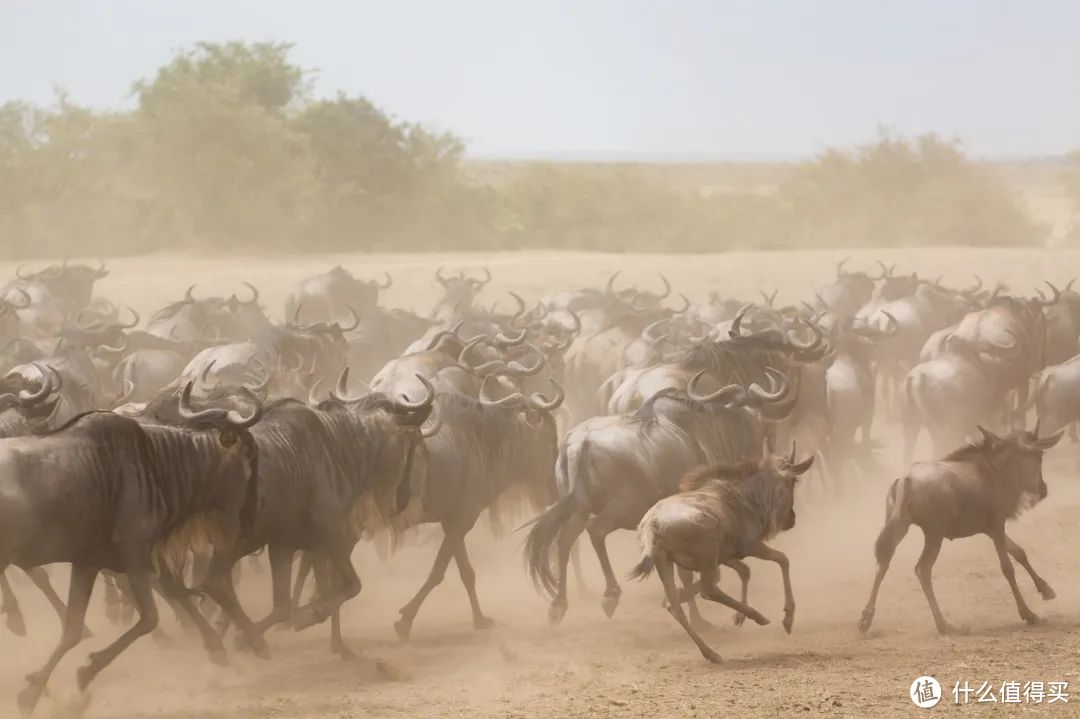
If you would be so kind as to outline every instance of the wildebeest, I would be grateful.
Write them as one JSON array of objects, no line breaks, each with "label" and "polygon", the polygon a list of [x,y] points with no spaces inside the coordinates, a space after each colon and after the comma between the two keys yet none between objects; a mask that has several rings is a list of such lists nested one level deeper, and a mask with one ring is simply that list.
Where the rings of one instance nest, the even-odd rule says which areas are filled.
[{"label": "wildebeest", "polygon": [[[601,608],[611,617],[622,594],[606,549],[606,536],[615,530],[635,528],[645,511],[660,498],[677,491],[677,480],[694,466],[724,462],[735,463],[756,459],[768,431],[761,418],[749,408],[757,407],[765,416],[780,419],[790,414],[795,397],[789,396],[787,380],[769,367],[770,392],[752,383],[748,391],[734,383],[705,396],[696,395],[693,380],[685,393],[664,387],[633,414],[592,418],[573,428],[561,444],[555,471],[562,498],[537,518],[525,543],[526,566],[537,587],[553,597],[548,619],[553,623],[561,621],[567,609],[566,572],[570,548],[583,530],[587,530],[607,581]],[[552,573],[551,548],[557,543],[557,577]]]},{"label": "wildebeest", "polygon": [[725,594],[717,584],[719,563],[751,556],[776,562],[781,567],[785,596],[783,628],[790,633],[793,623],[795,606],[786,555],[766,545],[765,541],[795,525],[794,495],[797,478],[813,465],[813,456],[797,463],[794,444],[788,457],[767,455],[757,462],[701,468],[682,477],[679,493],[660,500],[645,513],[638,527],[642,558],[629,576],[639,579],[646,578],[655,567],[665,590],[665,607],[682,626],[709,662],[720,663],[721,657],[706,644],[691,625],[681,606],[682,599],[675,583],[675,567],[700,572],[700,593],[703,598],[723,604],[748,617],[762,626],[770,621],[750,606]]},{"label": "wildebeest", "polygon": [[350,317],[350,307],[362,317],[377,307],[379,298],[379,292],[392,286],[392,278],[385,272],[385,282],[359,280],[340,264],[325,272],[300,280],[293,287],[285,302],[285,316],[299,320],[324,322],[345,321]]},{"label": "wildebeest", "polygon": [[1032,432],[1019,431],[1002,438],[981,427],[982,441],[957,449],[939,460],[914,464],[905,476],[893,482],[887,494],[885,524],[875,543],[877,570],[869,600],[861,616],[859,627],[864,634],[870,628],[880,587],[896,548],[912,524],[919,526],[924,532],[924,547],[915,570],[930,607],[938,631],[944,635],[957,630],[946,621],[935,597],[930,575],[943,541],[985,533],[994,543],[1001,569],[1011,589],[1021,618],[1027,623],[1036,623],[1038,618],[1025,602],[1017,585],[1010,555],[1026,569],[1042,598],[1049,600],[1055,596],[1049,584],[1036,573],[1029,562],[1025,551],[1006,534],[1005,523],[1047,496],[1047,488],[1042,475],[1042,454],[1060,441],[1061,433],[1040,439],[1038,423]]},{"label": "wildebeest", "polygon": [[1036,376],[1029,404],[1035,408],[1040,427],[1048,433],[1053,433],[1075,422],[1080,422],[1080,355],[1062,363],[1048,367]]},{"label": "wildebeest", "polygon": [[502,512],[522,501],[536,512],[556,499],[554,467],[558,449],[553,411],[562,403],[563,390],[555,383],[555,397],[514,393],[496,400],[488,396],[493,381],[485,381],[479,399],[453,394],[438,395],[433,415],[442,426],[438,434],[426,442],[427,475],[403,519],[409,524],[439,522],[445,533],[429,576],[415,596],[399,610],[401,616],[394,625],[399,638],[409,638],[414,620],[427,596],[442,581],[451,558],[455,561],[469,598],[475,628],[491,627],[492,621],[481,611],[475,587],[475,573],[466,552],[465,537],[486,508],[496,529],[500,528]]},{"label": "wildebeest", "polygon": [[177,555],[185,552],[194,535],[210,535],[214,543],[227,546],[251,520],[257,449],[248,429],[259,420],[263,408],[255,400],[249,414],[215,409],[189,410],[190,384],[181,399],[190,426],[185,428],[144,425],[109,412],[94,412],[78,416],[61,428],[44,434],[0,440],[0,571],[12,564],[27,569],[57,562],[71,562],[72,570],[67,613],[60,642],[42,668],[28,676],[28,685],[17,697],[21,711],[31,713],[60,659],[81,640],[88,601],[97,575],[103,569],[126,573],[140,620],[109,647],[90,654],[89,662],[77,671],[77,684],[83,691],[93,678],[132,642],[155,629],[158,614],[150,588],[154,566],[172,566]]}]

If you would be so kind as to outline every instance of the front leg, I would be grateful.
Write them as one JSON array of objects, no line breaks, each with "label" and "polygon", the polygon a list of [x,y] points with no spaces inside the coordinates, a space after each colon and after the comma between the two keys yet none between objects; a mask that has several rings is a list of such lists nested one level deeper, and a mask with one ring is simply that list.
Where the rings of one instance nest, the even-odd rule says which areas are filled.
[{"label": "front leg", "polygon": [[1007,541],[1003,526],[991,534],[998,557],[1002,572],[1009,585],[1015,600],[1020,617],[1029,624],[1037,624],[1040,618],[1029,608],[1020,591],[1015,578],[1015,572],[1008,554]]},{"label": "front leg", "polygon": [[1044,600],[1050,600],[1055,598],[1056,594],[1049,584],[1040,576],[1036,572],[1031,565],[1024,549],[1009,537],[1005,535],[1006,548],[1008,552],[1028,573],[1034,583],[1035,587]]},{"label": "front leg", "polygon": [[790,578],[789,561],[785,554],[768,546],[761,541],[751,548],[747,555],[776,563],[780,566],[781,571],[785,597],[783,625],[787,633],[791,632],[793,626],[795,607],[795,602]]}]

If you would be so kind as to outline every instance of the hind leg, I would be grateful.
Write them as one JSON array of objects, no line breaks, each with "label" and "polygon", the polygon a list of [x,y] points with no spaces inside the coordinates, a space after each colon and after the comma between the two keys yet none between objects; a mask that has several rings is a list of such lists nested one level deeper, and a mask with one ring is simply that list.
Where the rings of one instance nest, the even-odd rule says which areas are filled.
[{"label": "hind leg", "polygon": [[927,534],[924,529],[924,548],[915,568],[915,572],[928,602],[938,631],[942,634],[961,633],[953,626],[946,621],[939,607],[932,584],[932,568],[939,554],[943,538],[932,534]]},{"label": "hind leg", "polygon": [[990,534],[998,556],[1001,569],[1009,585],[1015,601],[1020,617],[1029,624],[1035,624],[1039,622],[1039,618],[1028,606],[1017,584],[1014,569],[1008,555],[1008,542],[1003,526]]},{"label": "hind leg", "polygon": [[[744,604],[748,604],[748,588],[751,575],[751,571],[748,565],[737,559],[727,561],[723,563],[731,568],[738,574],[741,584],[741,594],[740,601]],[[738,612],[734,615],[733,623],[737,626],[742,626],[746,618],[745,614]]]},{"label": "hind leg", "polygon": [[784,593],[785,597],[783,626],[786,632],[790,634],[792,629],[794,617],[795,605],[789,570],[789,560],[785,554],[760,542],[750,550],[748,555],[778,564],[781,570]]},{"label": "hind leg", "polygon": [[581,562],[580,544],[576,542],[571,546],[570,559],[573,570],[579,598],[587,598],[593,595],[588,586]]},{"label": "hind leg", "polygon": [[875,554],[877,562],[877,568],[870,596],[860,618],[859,627],[860,632],[864,634],[869,630],[875,613],[876,603],[881,586],[897,547],[908,531],[909,525],[905,523],[886,523],[885,527],[881,530],[875,544]]},{"label": "hind leg", "polygon": [[612,568],[606,545],[606,536],[619,527],[607,512],[595,516],[588,522],[587,530],[605,577],[606,586],[602,602],[602,609],[608,618],[612,617],[618,605],[621,594],[621,590]]},{"label": "hind leg", "polygon": [[26,625],[18,603],[6,575],[6,571],[2,571],[0,577],[0,612],[6,616],[6,626],[15,635],[23,637],[26,633]]},{"label": "hind leg", "polygon": [[713,625],[702,617],[695,596],[700,590],[700,584],[694,581],[694,571],[677,566],[677,574],[683,587],[680,593],[680,601],[686,602],[689,620],[698,631],[707,631],[712,629]]},{"label": "hind leg", "polygon": [[479,603],[475,585],[476,574],[467,554],[466,542],[463,538],[454,553],[454,559],[458,569],[460,578],[467,592],[473,617],[474,629],[486,629],[494,626],[494,621],[483,614]]},{"label": "hind leg", "polygon": [[707,564],[701,573],[701,597],[722,604],[738,612],[742,613],[760,625],[766,625],[771,622],[754,608],[747,604],[731,597],[721,590],[718,585],[719,573],[719,565],[715,560]]},{"label": "hind leg", "polygon": [[567,590],[567,567],[569,559],[580,554],[574,550],[579,546],[577,541],[586,526],[587,516],[579,512],[575,512],[566,523],[560,528],[557,540],[558,562],[558,571],[556,593],[549,608],[548,619],[551,624],[558,624],[564,617],[568,607]]},{"label": "hind leg", "polygon": [[654,559],[658,575],[664,588],[667,610],[683,628],[697,646],[705,659],[714,663],[721,663],[722,659],[700,636],[694,629],[682,608],[679,598],[679,593],[675,583],[674,563],[666,552],[660,552]]}]

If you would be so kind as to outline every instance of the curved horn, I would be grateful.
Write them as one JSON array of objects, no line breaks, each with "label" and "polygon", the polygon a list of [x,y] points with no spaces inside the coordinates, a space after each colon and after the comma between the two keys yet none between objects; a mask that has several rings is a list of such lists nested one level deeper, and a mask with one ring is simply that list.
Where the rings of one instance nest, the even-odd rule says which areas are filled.
[{"label": "curved horn", "polygon": [[435,422],[427,429],[421,427],[420,434],[423,439],[428,439],[433,437],[439,433],[443,425],[443,422],[441,418],[436,418]]},{"label": "curved horn", "polygon": [[645,327],[641,333],[641,337],[649,344],[654,346],[670,337],[670,333],[658,335],[657,330],[663,325],[671,321],[667,318],[663,318],[652,323]]},{"label": "curved horn", "polygon": [[1078,279],[1075,277],[1070,279],[1062,291],[1065,292],[1071,292],[1073,283]]},{"label": "curved horn", "polygon": [[248,305],[253,305],[257,303],[260,297],[259,289],[252,284],[246,281],[242,281],[242,284],[249,288],[252,293],[252,298],[245,302],[241,302],[241,304]]},{"label": "curved horn", "polygon": [[103,278],[109,274],[105,263],[103,259],[99,257],[99,268],[95,272],[95,277],[99,279]]},{"label": "curved horn", "polygon": [[785,397],[790,388],[790,382],[785,374],[771,367],[766,367],[765,372],[769,379],[773,391],[769,392],[765,390],[757,383],[752,383],[747,390],[749,394],[765,402],[772,402],[777,401]]},{"label": "curved horn", "polygon": [[184,301],[191,303],[195,303],[196,301],[193,296],[193,292],[195,285],[189,286],[185,292]]},{"label": "curved horn", "polygon": [[507,370],[507,363],[501,360],[491,360],[476,366],[470,364],[467,358],[468,353],[476,346],[488,338],[482,335],[469,340],[463,347],[457,358],[458,365],[472,373],[479,374],[486,374],[495,373]]},{"label": "curved horn", "polygon": [[662,294],[658,295],[657,299],[662,300],[666,298],[670,295],[671,291],[671,286],[669,282],[663,273],[658,273],[659,276],[664,285],[664,290]]},{"label": "curved horn", "polygon": [[[204,387],[208,387],[209,374],[216,363],[216,358],[212,358],[203,368],[198,377],[199,384]],[[217,385],[216,386],[212,389],[216,389]]]},{"label": "curved horn", "polygon": [[28,280],[33,279],[35,273],[27,274],[23,274],[23,268],[26,266],[23,264],[19,264],[16,269],[16,275],[18,279],[24,280]]},{"label": "curved horn", "polygon": [[518,322],[526,313],[526,306],[522,297],[511,290],[509,293],[514,299],[518,307],[517,311],[512,316],[510,322],[511,327],[518,327]]},{"label": "curved horn", "polygon": [[485,285],[491,281],[492,277],[490,270],[486,267],[482,267],[481,269],[485,276],[484,280],[471,280],[476,283],[481,287]]},{"label": "curved horn", "polygon": [[510,336],[501,332],[497,333],[495,336],[496,343],[503,347],[514,347],[524,344],[529,330],[526,327],[521,329],[516,336]]},{"label": "curved horn", "polygon": [[317,395],[317,391],[321,383],[321,378],[316,378],[309,390],[308,394],[307,403],[308,405],[313,407],[317,406],[320,402]]},{"label": "curved horn", "polygon": [[1058,288],[1048,281],[1044,283],[1049,287],[1053,294],[1053,296],[1049,301],[1041,300],[1037,300],[1038,304],[1042,307],[1052,306],[1058,302],[1061,296],[1061,292]]},{"label": "curved horn", "polygon": [[881,335],[885,337],[891,337],[896,335],[899,331],[900,325],[896,317],[887,311],[881,309],[881,313],[887,318],[887,324],[885,329],[880,332]]},{"label": "curved horn", "polygon": [[797,341],[793,338],[794,330],[789,330],[787,334],[787,344],[797,350],[804,351],[814,351],[821,347],[824,339],[823,333],[820,327],[814,323],[803,320],[803,323],[807,325],[814,334],[814,338],[811,342],[804,344]]},{"label": "curved horn", "polygon": [[435,279],[444,287],[446,287],[448,282],[447,278],[443,277],[442,272],[444,268],[443,266],[439,266],[436,271],[435,275]]},{"label": "curved horn", "polygon": [[196,411],[191,409],[190,402],[194,380],[190,380],[185,385],[181,393],[177,411],[181,417],[188,420],[211,419],[222,419],[234,429],[246,429],[257,423],[262,416],[263,406],[260,400],[249,390],[245,387],[241,387],[239,391],[253,404],[252,413],[246,417],[236,410],[226,410],[218,408],[213,408]]},{"label": "curved horn", "polygon": [[254,384],[247,385],[251,392],[260,393],[266,390],[269,386],[273,378],[273,372],[259,359],[257,359],[252,363],[257,365],[262,370],[263,374],[262,380]]},{"label": "curved horn", "polygon": [[977,428],[983,436],[985,441],[989,444],[995,444],[1002,441],[1002,438],[987,429],[981,425],[977,425]]},{"label": "curved horn", "polygon": [[530,350],[536,355],[537,359],[536,363],[531,366],[525,365],[517,359],[509,361],[506,365],[507,370],[515,375],[526,376],[532,376],[538,374],[546,364],[546,358],[543,352],[533,345],[529,343],[524,343],[524,346]]},{"label": "curved horn", "polygon": [[681,292],[677,294],[683,301],[684,305],[681,309],[677,310],[673,310],[673,314],[683,314],[689,309],[691,304],[688,298]]},{"label": "curved horn", "polygon": [[790,465],[794,465],[797,454],[796,442],[793,439],[792,443],[789,457],[787,459],[787,463]]},{"label": "curved horn", "polygon": [[549,400],[541,393],[537,392],[532,394],[530,398],[531,404],[536,408],[545,411],[551,412],[558,408],[562,403],[565,397],[565,391],[553,377],[548,379],[555,391],[555,395],[553,399]]},{"label": "curved horn", "polygon": [[769,308],[773,308],[776,297],[778,293],[778,289],[773,291],[771,295],[763,290],[759,290],[759,292],[763,298],[765,302],[765,306]]},{"label": "curved horn", "polygon": [[346,327],[342,327],[339,322],[334,324],[340,332],[349,332],[356,329],[361,322],[361,317],[358,311],[352,305],[347,305],[348,308],[353,318],[353,325]]},{"label": "curved horn", "polygon": [[129,347],[128,338],[121,334],[119,344],[115,346],[104,345],[104,344],[98,346],[98,351],[108,353],[121,353],[126,352]]},{"label": "curved horn", "polygon": [[742,387],[737,384],[730,384],[708,394],[704,395],[697,393],[697,386],[701,379],[707,372],[707,370],[700,370],[689,382],[686,390],[687,396],[696,401],[704,403],[708,403],[719,402],[730,405],[729,399],[736,399],[743,395],[744,391]]},{"label": "curved horn", "polygon": [[513,393],[500,399],[492,399],[488,393],[487,388],[489,381],[493,381],[493,376],[489,375],[482,381],[479,395],[479,399],[482,404],[492,406],[500,406],[517,407],[528,402],[527,398],[519,392]]},{"label": "curved horn", "polygon": [[609,278],[606,285],[605,291],[607,295],[611,296],[615,296],[614,288],[614,284],[615,280],[620,274],[621,270],[616,270]]},{"label": "curved horn", "polygon": [[24,297],[24,303],[20,305],[8,301],[9,306],[16,310],[24,309],[30,306],[32,299],[29,293],[23,287],[17,287],[13,290]]},{"label": "curved horn", "polygon": [[132,322],[128,324],[118,323],[118,326],[122,329],[131,329],[137,327],[141,320],[139,313],[129,306],[125,307],[131,314],[132,318]]},{"label": "curved horn", "polygon": [[382,284],[375,283],[375,287],[380,290],[384,290],[388,289],[392,286],[393,282],[393,278],[389,273],[384,271],[383,274],[385,278],[385,282]]},{"label": "curved horn", "polygon": [[836,264],[836,275],[839,280],[841,278],[850,273],[845,273],[843,270],[844,265],[851,257],[845,257]]},{"label": "curved horn", "polygon": [[981,277],[977,274],[972,275],[976,281],[976,285],[969,289],[962,291],[961,294],[969,295],[973,295],[977,293],[982,289],[983,285],[983,281]]},{"label": "curved horn", "polygon": [[433,385],[423,376],[418,373],[413,374],[420,382],[424,386],[426,394],[424,398],[416,402],[410,402],[406,396],[402,394],[402,399],[396,400],[395,404],[399,407],[411,412],[415,412],[429,408],[433,402],[435,397],[435,391]]},{"label": "curved horn", "polygon": [[347,403],[355,402],[372,392],[371,388],[365,383],[359,382],[364,390],[364,394],[353,397],[348,397],[348,387],[350,368],[347,366],[343,368],[335,387],[330,390],[330,396],[334,399],[340,402]]},{"label": "curved horn", "polygon": [[876,260],[876,262],[879,266],[881,270],[881,275],[873,279],[876,281],[880,281],[888,278],[892,275],[892,270],[888,267],[880,260]]},{"label": "curved horn", "polygon": [[729,336],[732,338],[737,338],[742,336],[741,325],[746,313],[751,309],[752,305],[746,304],[739,309],[732,321],[729,331]]},{"label": "curved horn", "polygon": [[53,390],[52,375],[45,365],[36,361],[31,363],[38,371],[41,376],[41,388],[35,392],[25,390],[21,390],[17,393],[21,404],[28,405],[34,404],[42,400],[50,394]]}]

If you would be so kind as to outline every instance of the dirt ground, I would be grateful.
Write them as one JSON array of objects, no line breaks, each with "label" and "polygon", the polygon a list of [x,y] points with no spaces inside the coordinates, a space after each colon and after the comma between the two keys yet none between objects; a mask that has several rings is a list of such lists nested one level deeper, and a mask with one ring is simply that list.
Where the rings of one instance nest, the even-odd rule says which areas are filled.
[{"label": "dirt ground", "polygon": [[[947,618],[970,629],[968,636],[940,638],[912,570],[922,543],[917,529],[909,533],[884,584],[872,634],[862,639],[854,628],[874,575],[872,545],[883,518],[885,489],[898,472],[895,428],[878,424],[886,475],[861,477],[837,496],[809,479],[798,497],[798,525],[773,543],[790,556],[797,607],[794,631],[789,637],[781,627],[782,590],[777,566],[752,560],[751,603],[773,620],[773,625],[733,627],[728,609],[706,605],[703,612],[717,626],[705,637],[726,659],[721,666],[708,665],[660,604],[660,583],[653,577],[640,584],[625,582],[622,603],[610,621],[599,608],[602,579],[590,547],[582,548],[589,590],[571,588],[569,613],[557,629],[546,624],[546,602],[528,583],[521,562],[522,533],[492,538],[483,519],[469,540],[481,601],[497,628],[473,631],[465,593],[452,569],[421,611],[409,642],[399,642],[391,628],[397,611],[419,587],[434,557],[436,533],[403,548],[384,563],[364,544],[354,557],[365,584],[362,593],[344,608],[345,638],[361,656],[345,663],[328,652],[328,626],[268,634],[274,656],[269,662],[234,652],[226,669],[208,663],[196,638],[180,630],[168,608],[161,610],[170,643],[142,639],[106,670],[83,699],[74,690],[74,670],[121,631],[104,620],[99,586],[88,618],[96,636],[68,654],[36,716],[309,718],[384,717],[631,717],[911,716],[921,712],[908,699],[909,684],[921,674],[936,676],[947,694],[934,713],[976,716],[994,712],[1080,716],[1080,510],[1080,451],[1066,440],[1046,458],[1049,497],[1009,528],[1059,596],[1049,603],[1041,600],[1020,568],[1017,581],[1044,624],[1029,628],[1020,621],[988,538],[948,542],[935,569],[936,590]],[[726,295],[752,297],[757,289],[780,288],[780,300],[796,300],[832,277],[837,253],[803,252],[680,257],[539,253],[486,256],[393,256],[222,260],[169,257],[114,260],[99,293],[147,313],[198,281],[195,295],[236,292],[244,278],[263,288],[263,301],[277,318],[290,281],[340,261],[359,275],[388,269],[396,279],[385,300],[390,306],[429,308],[435,296],[430,274],[439,262],[455,268],[489,266],[495,276],[484,297],[494,302],[510,287],[533,299],[544,291],[601,283],[607,271],[623,267],[626,281],[653,286],[655,269],[666,272],[674,287],[696,300],[713,288]],[[900,269],[965,285],[972,271],[1029,293],[1038,280],[1067,281],[1080,256],[1067,252],[928,250],[856,253],[851,265],[870,265],[872,258],[901,262]],[[27,673],[42,664],[59,635],[58,621],[26,580],[12,572],[31,632],[21,639],[0,627],[0,717],[15,716],[14,697]],[[951,688],[966,679],[975,689],[984,682],[1067,681],[1074,692],[1068,704],[1003,706],[952,704]],[[241,596],[252,614],[261,614],[269,605],[269,576],[245,565]],[[633,534],[622,531],[609,539],[616,572],[625,573],[638,558]],[[66,586],[66,569],[54,567],[53,579]],[[726,572],[723,585],[734,588],[734,577]],[[0,264],[0,278],[14,269]]]}]

